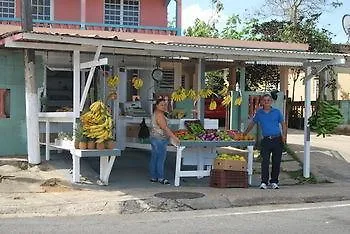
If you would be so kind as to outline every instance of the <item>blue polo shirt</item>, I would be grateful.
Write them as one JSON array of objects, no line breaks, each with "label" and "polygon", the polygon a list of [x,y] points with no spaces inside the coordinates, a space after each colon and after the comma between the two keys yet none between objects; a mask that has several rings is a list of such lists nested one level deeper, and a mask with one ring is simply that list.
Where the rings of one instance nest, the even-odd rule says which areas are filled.
[{"label": "blue polo shirt", "polygon": [[262,132],[262,136],[276,136],[281,135],[280,125],[284,120],[283,116],[279,109],[278,109],[271,107],[270,111],[269,112],[265,112],[262,108],[258,110],[253,118],[253,121],[261,126]]}]

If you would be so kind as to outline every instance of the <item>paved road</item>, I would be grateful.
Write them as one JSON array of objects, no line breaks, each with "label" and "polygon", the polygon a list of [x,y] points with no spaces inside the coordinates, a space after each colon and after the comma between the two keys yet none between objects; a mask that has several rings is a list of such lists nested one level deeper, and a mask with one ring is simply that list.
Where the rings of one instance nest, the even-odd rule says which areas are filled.
[{"label": "paved road", "polygon": [[335,233],[339,234],[344,233],[349,233],[350,227],[350,220],[348,216],[350,212],[350,203],[348,202],[335,202],[308,204],[264,206],[210,210],[204,211],[179,212],[173,213],[166,212],[162,213],[149,213],[133,215],[120,215],[110,216],[105,215],[97,216],[43,218],[0,219],[0,233],[82,233],[86,234],[91,233],[246,233],[250,232],[257,233]]},{"label": "paved road", "polygon": [[[342,158],[341,157],[350,163],[350,136],[344,135],[333,135],[325,137],[326,138],[321,137],[317,137],[315,133],[311,133],[311,151],[317,152],[318,151],[324,151],[322,152],[338,158]],[[304,133],[302,130],[288,129],[288,136],[287,143],[289,144],[304,145]]]}]

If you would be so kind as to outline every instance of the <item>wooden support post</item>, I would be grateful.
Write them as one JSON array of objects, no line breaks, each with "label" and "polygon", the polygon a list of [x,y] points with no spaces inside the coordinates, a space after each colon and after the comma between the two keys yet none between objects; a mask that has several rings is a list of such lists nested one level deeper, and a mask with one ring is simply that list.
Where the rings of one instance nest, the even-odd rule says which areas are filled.
[{"label": "wooden support post", "polygon": [[[198,90],[206,88],[205,87],[205,67],[204,63],[202,59],[200,59],[198,60],[197,73],[197,84]],[[198,100],[197,107],[198,114],[197,118],[201,120],[200,121],[204,126],[204,115],[205,105],[205,101],[202,97]]]},{"label": "wooden support post", "polygon": [[[38,98],[36,85],[35,78],[35,51],[32,49],[24,49],[24,63],[25,69],[24,73],[25,77],[25,88],[26,110],[27,139],[28,159],[29,164],[40,164],[41,160],[40,154],[39,135],[38,108]],[[30,32],[33,30],[32,19],[31,1],[22,0],[22,30],[25,32]]]}]

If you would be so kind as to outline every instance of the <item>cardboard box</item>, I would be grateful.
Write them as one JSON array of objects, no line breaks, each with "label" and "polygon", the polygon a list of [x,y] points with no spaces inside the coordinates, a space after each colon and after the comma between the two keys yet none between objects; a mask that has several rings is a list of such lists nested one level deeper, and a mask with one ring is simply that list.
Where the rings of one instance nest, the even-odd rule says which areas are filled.
[{"label": "cardboard box", "polygon": [[215,159],[214,163],[213,168],[219,170],[223,170],[240,171],[246,171],[247,169],[247,163],[246,161],[234,160],[229,160]]},{"label": "cardboard box", "polygon": [[138,138],[138,135],[140,127],[139,125],[134,125],[136,126],[127,126],[126,129],[126,137],[134,138]]}]

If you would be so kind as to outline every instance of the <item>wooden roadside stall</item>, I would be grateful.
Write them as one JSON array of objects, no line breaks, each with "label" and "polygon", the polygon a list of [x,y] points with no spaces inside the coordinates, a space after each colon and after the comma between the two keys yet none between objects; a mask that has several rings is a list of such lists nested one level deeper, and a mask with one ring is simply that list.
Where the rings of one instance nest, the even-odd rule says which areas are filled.
[{"label": "wooden roadside stall", "polygon": [[[73,157],[73,182],[79,182],[79,165],[81,157],[100,157],[100,179],[102,184],[108,184],[108,179],[115,159],[126,147],[143,148],[150,147],[145,144],[132,140],[127,136],[132,130],[131,125],[140,123],[144,117],[147,122],[152,111],[152,102],[157,94],[168,96],[175,90],[182,86],[187,89],[201,90],[205,88],[205,72],[227,68],[231,71],[230,87],[234,87],[237,81],[235,76],[237,68],[243,70],[246,63],[259,61],[282,62],[287,65],[297,63],[311,71],[311,67],[320,67],[319,72],[328,64],[341,63],[345,55],[307,52],[308,46],[304,44],[297,44],[266,42],[259,42],[206,38],[193,38],[189,37],[101,31],[62,29],[34,28],[33,32],[20,32],[18,27],[0,26],[1,35],[0,47],[10,49],[34,49],[37,55],[43,57],[46,62],[46,67],[51,66],[48,54],[65,54],[65,59],[59,57],[55,62],[59,61],[73,71],[72,84],[72,111],[64,112],[42,112],[38,110],[39,121],[45,123],[45,139],[46,159],[50,160],[50,149],[60,149],[69,150]],[[73,132],[80,117],[85,109],[91,102],[90,94],[92,89],[102,91],[97,96],[104,100],[108,91],[105,87],[92,87],[94,79],[98,79],[98,71],[107,66],[113,69],[112,73],[120,77],[120,83],[117,89],[118,98],[109,103],[112,110],[117,144],[116,148],[111,150],[81,150],[70,147],[60,147],[50,142],[51,122],[59,123],[68,122]],[[210,165],[196,164],[198,168],[197,172],[181,172],[181,161],[184,157],[184,148],[197,147],[207,148],[205,144],[183,141],[181,146],[171,149],[177,152],[175,185],[179,185],[179,177],[184,176],[207,176],[210,170]],[[247,173],[252,176],[253,149],[254,141],[219,143],[211,142],[209,149],[227,145],[247,147],[249,152]],[[200,99],[195,106],[194,114],[185,117],[192,119],[199,119],[205,126],[207,121],[204,117],[204,99]],[[143,80],[143,87],[135,91],[131,86],[132,78],[135,74]],[[162,70],[163,81],[158,81],[152,74],[157,69]],[[173,119],[175,128],[179,128],[181,120]],[[307,81],[306,92],[311,88]],[[243,78],[245,73],[240,73]],[[242,102],[248,102],[243,98]],[[284,80],[284,91],[286,81]]]}]

